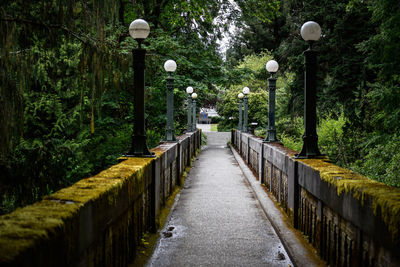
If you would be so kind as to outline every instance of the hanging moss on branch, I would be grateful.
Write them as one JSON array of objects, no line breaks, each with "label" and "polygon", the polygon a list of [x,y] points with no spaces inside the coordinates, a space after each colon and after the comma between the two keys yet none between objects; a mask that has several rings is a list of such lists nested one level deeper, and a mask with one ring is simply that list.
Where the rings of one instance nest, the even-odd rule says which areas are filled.
[{"label": "hanging moss on branch", "polygon": [[124,50],[116,40],[126,34],[118,20],[119,1],[71,1],[63,0],[41,1],[6,1],[1,2],[0,15],[0,169],[2,175],[0,182],[0,213],[9,212],[10,208],[28,203],[63,186],[67,185],[91,173],[95,168],[86,160],[82,159],[84,151],[80,148],[91,142],[89,136],[82,140],[83,134],[92,127],[92,134],[96,126],[95,121],[100,119],[105,91],[116,101],[118,96],[115,92],[126,76],[120,75],[117,82],[107,78],[107,74],[124,61]]}]

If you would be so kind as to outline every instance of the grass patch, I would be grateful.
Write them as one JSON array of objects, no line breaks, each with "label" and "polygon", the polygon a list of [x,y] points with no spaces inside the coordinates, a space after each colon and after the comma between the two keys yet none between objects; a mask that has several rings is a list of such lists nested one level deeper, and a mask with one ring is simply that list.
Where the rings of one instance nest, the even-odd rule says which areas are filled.
[{"label": "grass patch", "polygon": [[218,131],[218,124],[211,124],[211,131],[216,132]]}]

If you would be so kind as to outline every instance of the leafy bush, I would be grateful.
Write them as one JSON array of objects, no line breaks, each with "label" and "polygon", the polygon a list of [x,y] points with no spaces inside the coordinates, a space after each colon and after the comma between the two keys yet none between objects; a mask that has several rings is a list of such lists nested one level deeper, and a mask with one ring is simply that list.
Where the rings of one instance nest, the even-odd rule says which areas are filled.
[{"label": "leafy bush", "polygon": [[260,137],[265,138],[266,136],[266,132],[267,132],[266,128],[263,128],[259,127],[255,129],[254,130],[254,135]]},{"label": "leafy bush", "polygon": [[342,112],[341,116],[336,119],[331,115],[321,121],[317,129],[319,147],[322,153],[329,157],[332,160],[340,165],[345,164],[345,148],[343,136],[343,127],[345,126],[346,120]]},{"label": "leafy bush", "polygon": [[202,131],[201,136],[201,145],[203,146],[207,144],[207,137]]},{"label": "leafy bush", "polygon": [[[346,121],[343,114],[336,119],[333,115],[331,115],[324,119],[322,119],[317,127],[318,141],[319,147],[322,153],[328,156],[333,161],[342,165],[344,164],[343,158],[345,158],[345,147],[343,137],[343,131]],[[303,118],[297,117],[295,118],[290,118],[282,119],[277,122],[277,131],[279,139],[285,146],[299,152],[302,147],[302,136],[304,132]]]},{"label": "leafy bush", "polygon": [[[219,127],[224,130],[234,128],[236,128],[238,124],[238,93],[242,92],[243,87],[248,86],[251,92],[248,96],[248,108],[248,123],[257,122],[260,127],[266,126],[268,118],[268,94],[266,80],[267,76],[265,68],[265,64],[268,60],[272,59],[272,55],[268,52],[263,52],[257,55],[253,54],[245,57],[235,69],[236,79],[230,84],[229,89],[224,90],[221,97],[221,101],[217,103],[217,108],[222,118]],[[282,81],[278,78],[278,84]]]},{"label": "leafy bush", "polygon": [[293,118],[283,118],[278,120],[276,125],[277,133],[278,140],[282,142],[284,146],[291,149],[299,152],[302,147],[302,136],[304,132],[303,119],[299,117],[295,117]]},{"label": "leafy bush", "polygon": [[371,178],[392,186],[400,187],[400,135],[396,134],[392,136],[386,136],[386,138],[380,138],[381,143],[376,144],[369,148],[364,148],[366,155],[362,158],[354,162],[351,166],[353,170],[367,176]]},{"label": "leafy bush", "polygon": [[284,146],[298,152],[300,152],[300,151],[302,147],[302,140],[298,138],[296,138],[292,136],[286,135],[288,134],[283,133],[278,140],[282,142]]},{"label": "leafy bush", "polygon": [[232,120],[226,120],[228,121],[223,121],[217,125],[217,128],[218,132],[228,132],[235,128],[237,128],[233,126]]},{"label": "leafy bush", "polygon": [[214,116],[216,117],[211,117],[211,123],[213,124],[217,124],[223,119],[219,116]]},{"label": "leafy bush", "polygon": [[301,117],[295,117],[293,118],[280,118],[280,119],[276,121],[276,127],[278,136],[281,134],[297,138],[301,138],[304,132],[304,125],[303,118]]}]

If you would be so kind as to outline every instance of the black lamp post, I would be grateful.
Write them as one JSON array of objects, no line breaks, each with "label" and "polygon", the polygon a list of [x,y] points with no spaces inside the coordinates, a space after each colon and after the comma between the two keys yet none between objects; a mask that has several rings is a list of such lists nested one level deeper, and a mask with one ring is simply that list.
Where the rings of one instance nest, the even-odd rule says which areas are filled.
[{"label": "black lamp post", "polygon": [[311,21],[309,21],[302,25],[301,32],[302,38],[309,43],[309,49],[304,52],[305,58],[305,76],[304,99],[304,125],[305,131],[303,137],[303,146],[301,152],[294,157],[296,158],[314,158],[322,156],[318,148],[318,138],[316,130],[316,83],[317,61],[317,52],[311,48],[315,41],[318,41],[321,35],[321,29],[318,23]]},{"label": "black lamp post", "polygon": [[147,144],[147,138],[145,128],[145,109],[144,96],[145,58],[146,50],[141,48],[141,43],[149,34],[150,28],[147,22],[142,19],[137,19],[132,22],[129,27],[129,33],[138,43],[138,48],[134,48],[132,51],[133,57],[134,81],[134,121],[132,139],[132,144],[130,150],[126,156],[127,157],[155,157],[155,154],[149,151]]},{"label": "black lamp post", "polygon": [[187,112],[187,132],[191,132],[192,130],[192,121],[191,123],[192,115],[192,102],[191,95],[193,92],[193,88],[190,86],[186,88],[186,91],[188,95],[187,103],[188,107]]},{"label": "black lamp post", "polygon": [[196,123],[196,105],[197,93],[192,93],[191,97],[193,101],[192,104],[193,102],[193,110],[192,127],[192,131],[196,131],[197,130]]},{"label": "black lamp post", "polygon": [[248,97],[247,95],[249,94],[250,90],[248,87],[244,87],[242,91],[243,91],[244,97],[244,119],[243,128],[243,132],[247,133],[248,131]]},{"label": "black lamp post", "polygon": [[239,102],[239,121],[237,129],[240,131],[242,131],[243,127],[242,122],[242,104],[244,96],[243,92],[238,94]]},{"label": "black lamp post", "polygon": [[164,65],[164,69],[168,72],[168,76],[166,80],[167,98],[166,97],[167,105],[167,115],[166,136],[166,140],[167,142],[176,141],[174,134],[174,97],[173,91],[174,87],[174,77],[173,79],[172,73],[176,70],[177,66],[175,61],[173,60],[167,60]]},{"label": "black lamp post", "polygon": [[279,67],[278,63],[274,60],[271,60],[267,62],[266,67],[267,71],[271,74],[270,78],[268,78],[268,82],[269,102],[268,123],[267,136],[264,142],[276,142],[278,141],[276,137],[275,118],[275,106],[276,84],[276,78],[273,77],[273,74],[276,73]]}]

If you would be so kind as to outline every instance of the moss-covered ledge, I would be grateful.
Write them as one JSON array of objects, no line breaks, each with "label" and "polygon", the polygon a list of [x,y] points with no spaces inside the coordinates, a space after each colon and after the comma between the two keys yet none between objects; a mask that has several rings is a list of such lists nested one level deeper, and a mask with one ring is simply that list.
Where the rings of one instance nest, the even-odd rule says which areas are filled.
[{"label": "moss-covered ledge", "polygon": [[400,189],[389,186],[335,165],[326,159],[294,159],[295,152],[277,143],[258,143],[258,138],[252,135],[232,130],[232,142],[252,168],[258,167],[259,180],[275,199],[287,215],[293,226],[302,232],[307,239],[317,250],[320,256],[326,261],[327,265],[338,266],[400,266]]},{"label": "moss-covered ledge", "polygon": [[399,232],[400,224],[400,189],[386,185],[380,182],[373,180],[361,175],[335,165],[326,160],[320,159],[302,159],[297,161],[299,161],[315,170],[319,172],[320,179],[335,188],[338,196],[348,193],[355,199],[360,201],[361,205],[365,206],[367,202],[371,202],[374,215],[377,216],[379,214],[389,231],[393,242],[397,244],[400,243],[400,236]]},{"label": "moss-covered ledge", "polygon": [[[169,195],[160,196],[161,183],[168,183],[171,187],[175,186],[172,182],[174,177],[179,177],[182,167],[188,165],[181,158],[193,157],[196,149],[199,144],[199,131],[181,136],[178,143],[165,145],[161,145],[153,150],[156,154],[157,158],[129,158],[107,169],[92,177],[81,180],[69,187],[56,192],[43,200],[0,217],[0,266],[125,266],[133,260],[136,248],[143,233],[150,230],[154,227],[156,214],[156,201],[160,202]],[[164,170],[171,167],[168,173]]]}]

